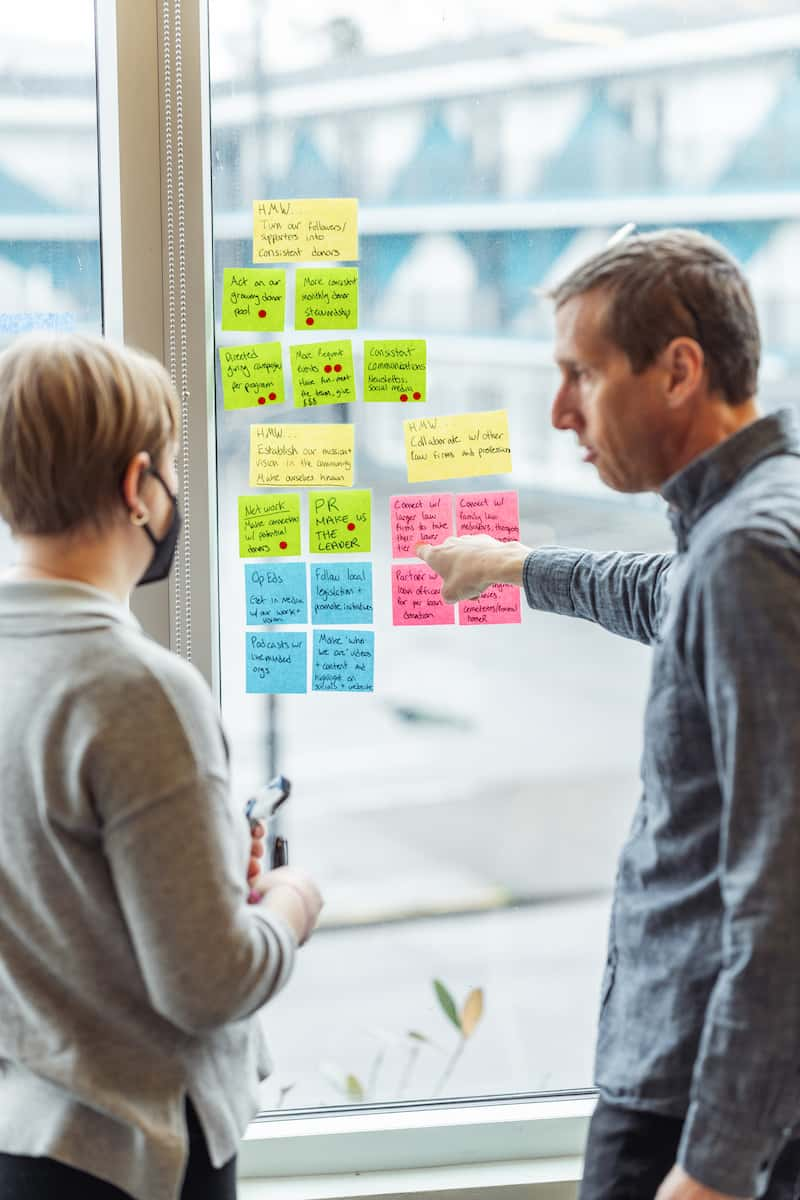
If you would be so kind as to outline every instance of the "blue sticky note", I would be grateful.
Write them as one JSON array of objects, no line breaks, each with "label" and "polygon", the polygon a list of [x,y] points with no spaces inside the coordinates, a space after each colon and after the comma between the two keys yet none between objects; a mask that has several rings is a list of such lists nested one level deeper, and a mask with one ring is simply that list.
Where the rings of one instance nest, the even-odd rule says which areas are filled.
[{"label": "blue sticky note", "polygon": [[246,642],[246,693],[279,694],[307,692],[307,633],[255,633],[249,632],[245,634]]},{"label": "blue sticky note", "polygon": [[312,690],[324,691],[370,692],[374,690],[374,631],[336,629],[328,630],[314,629],[313,634],[313,655]]},{"label": "blue sticky note", "polygon": [[244,565],[246,597],[246,625],[266,625],[303,624],[307,622],[307,587],[305,563],[249,563]]},{"label": "blue sticky note", "polygon": [[373,618],[372,564],[363,562],[353,563],[311,564],[311,621],[313,625],[342,624],[372,624]]}]

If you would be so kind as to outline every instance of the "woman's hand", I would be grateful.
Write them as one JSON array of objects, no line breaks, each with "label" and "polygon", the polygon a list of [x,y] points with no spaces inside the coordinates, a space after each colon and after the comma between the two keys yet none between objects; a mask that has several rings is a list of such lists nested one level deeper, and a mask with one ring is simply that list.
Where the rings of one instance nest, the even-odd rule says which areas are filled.
[{"label": "woman's hand", "polygon": [[311,877],[298,868],[285,866],[259,874],[250,880],[251,902],[263,901],[265,906],[279,915],[289,924],[300,946],[308,940],[317,923],[323,902],[320,892]]},{"label": "woman's hand", "polygon": [[[261,860],[265,853],[264,843],[265,835],[265,829],[261,821],[256,821],[251,828],[251,840],[250,855],[247,872],[247,881],[249,885],[258,875],[262,868]],[[257,902],[259,895],[251,902]]]}]

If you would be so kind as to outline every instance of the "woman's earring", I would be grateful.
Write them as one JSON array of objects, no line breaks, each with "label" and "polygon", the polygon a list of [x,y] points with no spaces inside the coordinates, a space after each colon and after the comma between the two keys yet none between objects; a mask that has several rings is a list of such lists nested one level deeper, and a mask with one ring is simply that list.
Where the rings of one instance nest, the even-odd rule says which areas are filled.
[{"label": "woman's earring", "polygon": [[130,514],[130,523],[136,526],[141,526],[147,523],[149,516],[146,510],[141,510],[137,512],[131,511]]}]

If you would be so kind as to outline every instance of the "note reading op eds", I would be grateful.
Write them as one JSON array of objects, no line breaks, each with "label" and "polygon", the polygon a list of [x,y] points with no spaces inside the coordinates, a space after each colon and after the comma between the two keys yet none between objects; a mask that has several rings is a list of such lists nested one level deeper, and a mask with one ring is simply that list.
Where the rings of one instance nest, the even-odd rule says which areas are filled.
[{"label": "note reading op eds", "polygon": [[406,452],[409,482],[421,482],[453,478],[510,473],[512,468],[507,412],[502,409],[488,412],[463,413],[444,416],[409,419],[404,421]]},{"label": "note reading op eds", "polygon": [[358,203],[355,198],[317,199],[260,200],[253,201],[253,260],[255,264],[283,262],[348,261],[352,262],[358,260]]},{"label": "note reading op eds", "polygon": [[350,424],[251,424],[250,431],[250,487],[299,487],[318,486],[347,488],[352,486],[354,469],[354,426]]}]

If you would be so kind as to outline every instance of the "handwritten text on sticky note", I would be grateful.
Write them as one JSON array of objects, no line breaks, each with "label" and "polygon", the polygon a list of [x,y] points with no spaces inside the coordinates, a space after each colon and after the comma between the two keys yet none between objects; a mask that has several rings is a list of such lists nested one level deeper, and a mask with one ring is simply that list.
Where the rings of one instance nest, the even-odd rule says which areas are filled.
[{"label": "handwritten text on sticky note", "polygon": [[455,610],[453,605],[444,603],[441,594],[441,579],[438,574],[424,564],[404,565],[392,565],[392,592],[393,624],[399,626],[438,625],[451,625],[455,623]]},{"label": "handwritten text on sticky note", "polygon": [[263,496],[239,496],[238,501],[239,555],[243,558],[262,558],[300,555],[300,496],[287,494]]},{"label": "handwritten text on sticky note", "polygon": [[259,625],[303,624],[307,622],[307,588],[305,563],[249,564],[245,566],[246,625]]},{"label": "handwritten text on sticky note", "polygon": [[221,347],[219,351],[223,392],[224,409],[238,409],[284,403],[284,386],[281,347],[279,343],[273,342],[243,347]]},{"label": "handwritten text on sticky note", "polygon": [[343,492],[309,492],[309,529],[310,551],[313,554],[367,553],[371,546],[371,492],[367,490],[350,490]]},{"label": "handwritten text on sticky note", "polygon": [[222,331],[279,332],[284,329],[286,278],[285,271],[244,268],[226,268],[223,274]]},{"label": "handwritten text on sticky note", "polygon": [[391,496],[390,501],[390,510],[392,541],[392,556],[396,558],[415,557],[415,546],[421,541],[435,546],[453,534],[453,497],[449,494]]},{"label": "handwritten text on sticky note", "polygon": [[517,624],[521,622],[520,588],[507,584],[493,584],[480,597],[459,603],[459,623],[462,625]]},{"label": "handwritten text on sticky note", "polygon": [[311,564],[311,622],[316,625],[335,624],[372,624],[373,617],[372,563],[332,564]]},{"label": "handwritten text on sticky note", "polygon": [[364,400],[368,402],[422,402],[426,400],[426,344],[424,340],[408,340],[378,341],[364,340]]},{"label": "handwritten text on sticky note", "polygon": [[246,693],[279,694],[307,692],[307,633],[284,633],[276,634],[247,632],[245,636],[246,668]]},{"label": "handwritten text on sticky note", "polygon": [[325,330],[356,329],[358,325],[358,268],[323,268],[311,270],[305,269],[297,270],[295,288],[295,330]]},{"label": "handwritten text on sticky note", "polygon": [[322,260],[356,261],[358,257],[357,200],[340,198],[334,199],[256,200],[253,204],[253,261],[257,264],[286,261],[311,262]]},{"label": "handwritten text on sticky note", "polygon": [[356,401],[352,348],[352,343],[348,340],[292,345],[290,351],[295,407],[303,408]]},{"label": "handwritten text on sticky note", "polygon": [[285,424],[259,424],[250,426],[250,486],[265,487],[291,486],[296,487],[316,486],[351,487],[353,480],[354,446],[354,428],[352,424],[321,424],[317,425]]},{"label": "handwritten text on sticky note", "polygon": [[312,689],[319,691],[337,691],[370,692],[374,690],[374,635],[373,631],[325,630],[314,629]]},{"label": "handwritten text on sticky note", "polygon": [[457,536],[485,533],[501,541],[519,540],[520,534],[519,525],[518,494],[512,490],[501,492],[471,493],[456,495],[455,502]]},{"label": "handwritten text on sticky note", "polygon": [[404,422],[409,483],[469,476],[507,473],[512,470],[507,414],[504,409],[489,412],[456,414],[432,418],[409,419]]}]

